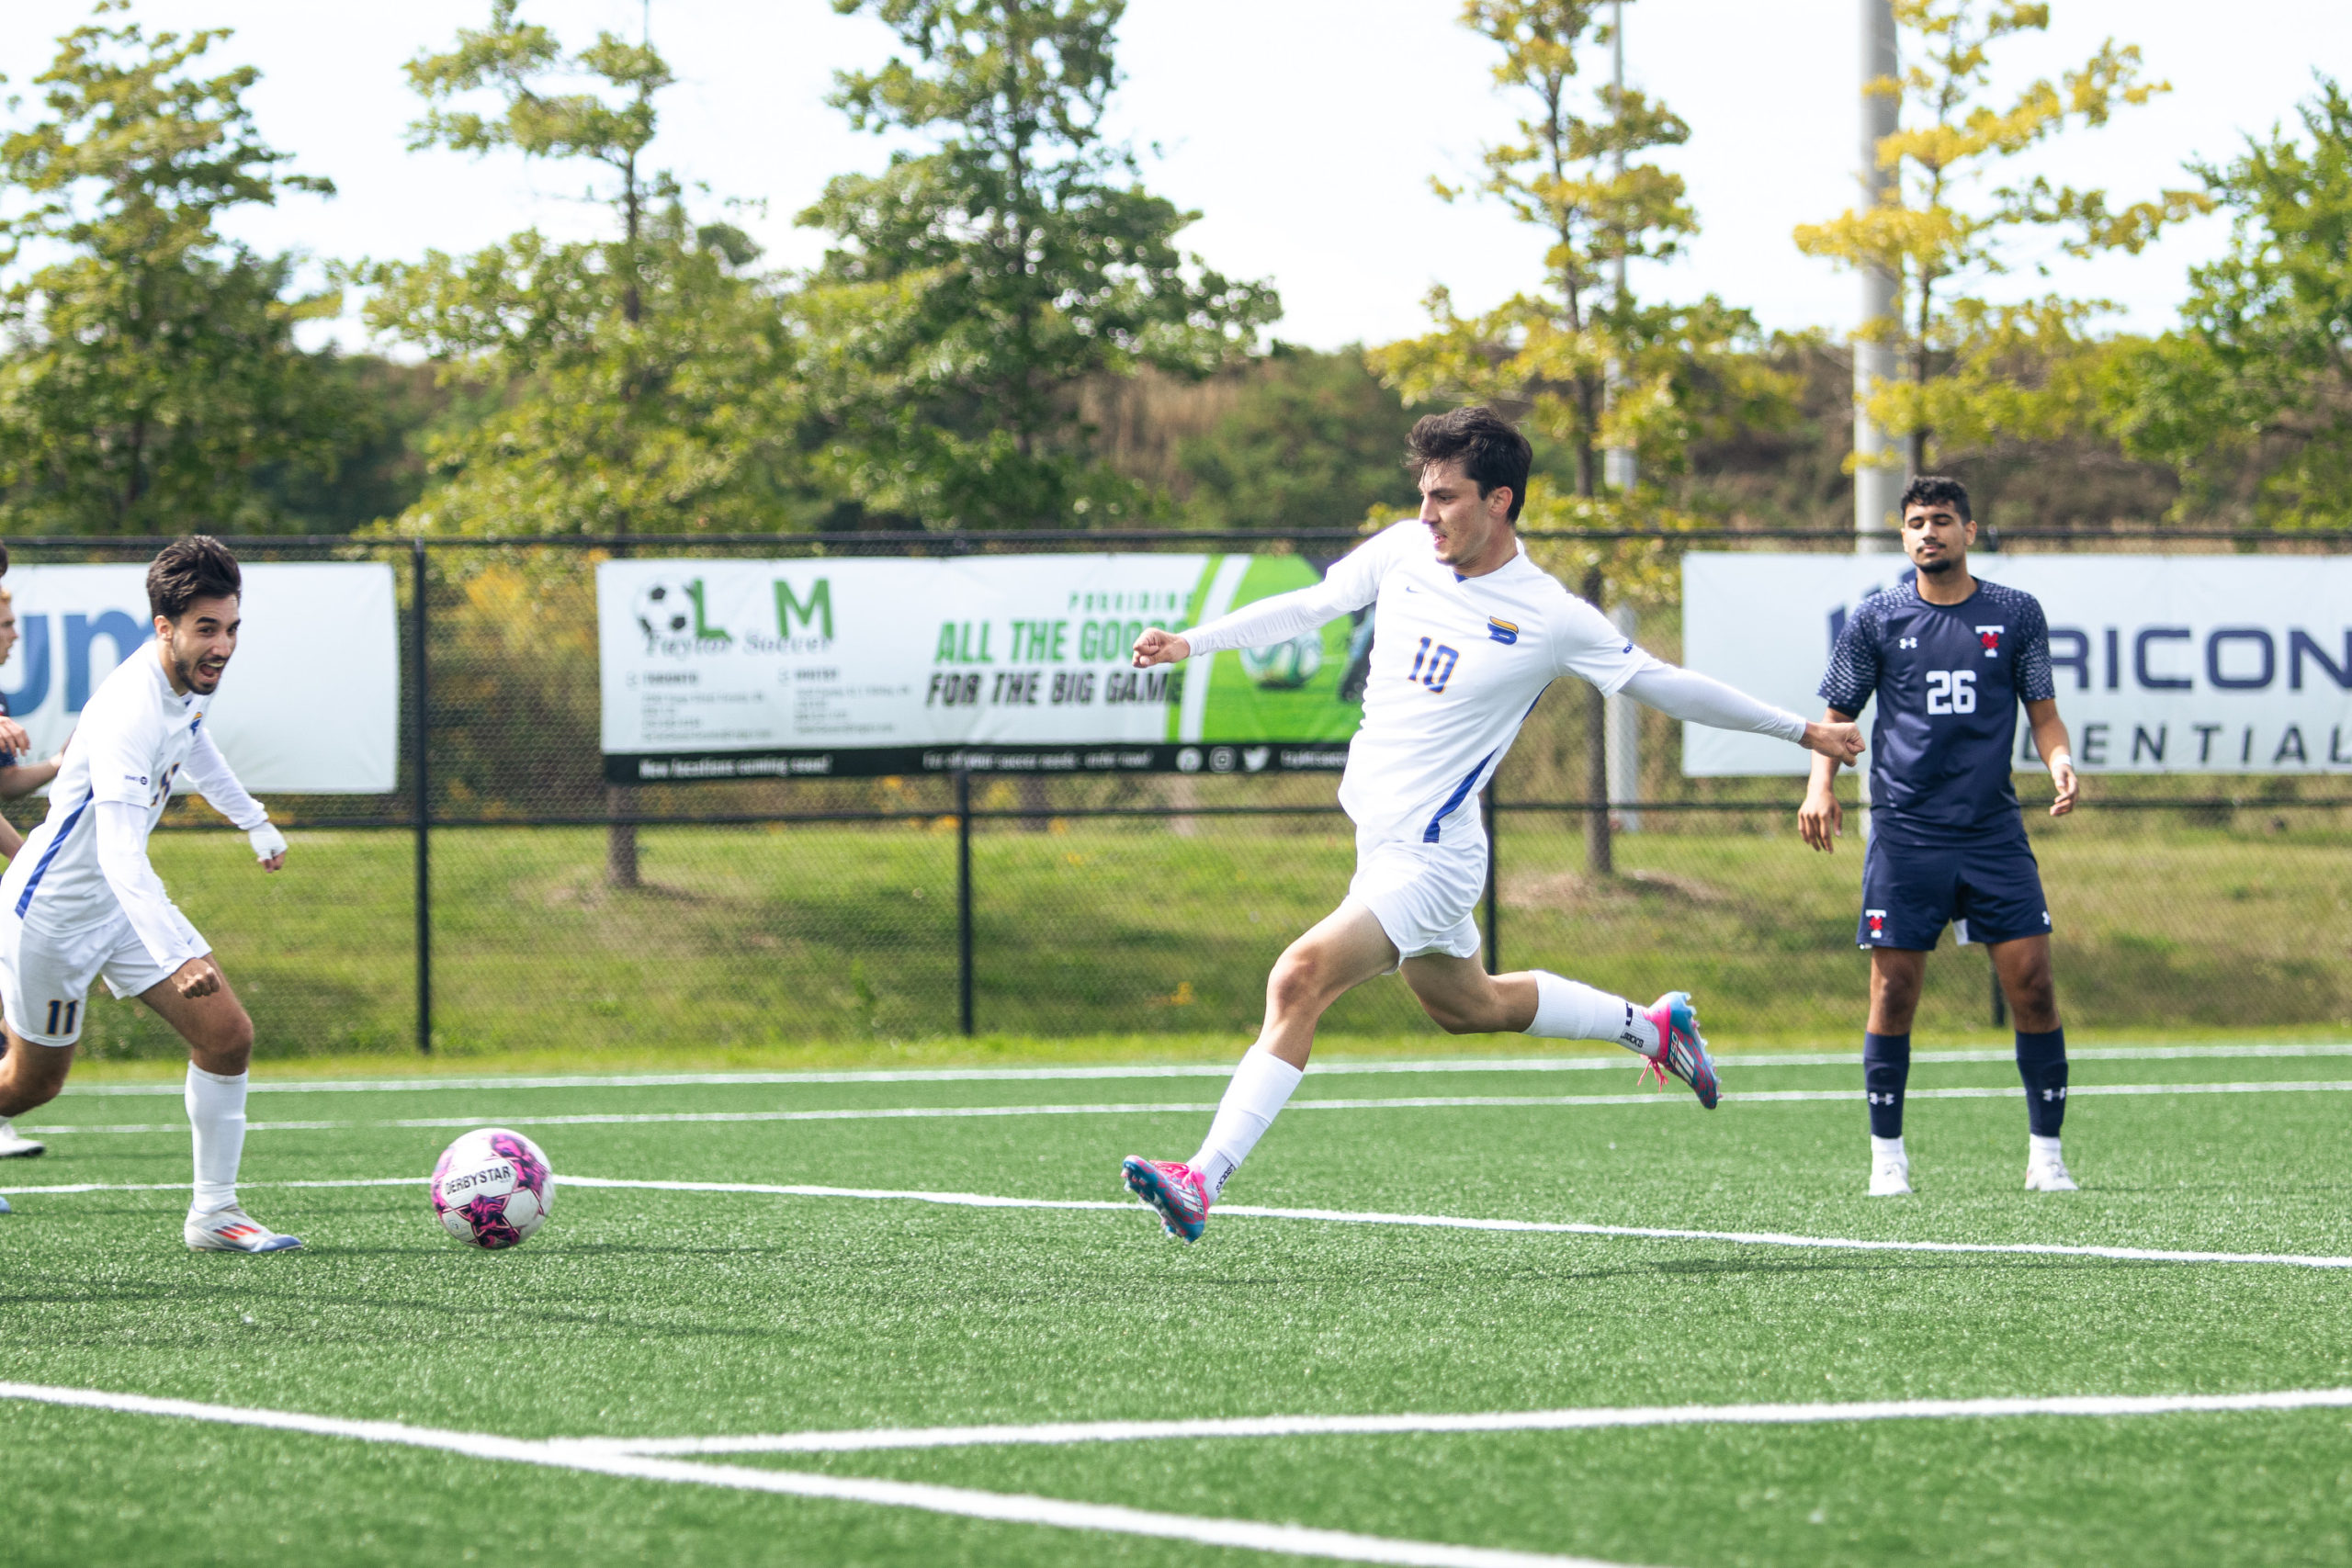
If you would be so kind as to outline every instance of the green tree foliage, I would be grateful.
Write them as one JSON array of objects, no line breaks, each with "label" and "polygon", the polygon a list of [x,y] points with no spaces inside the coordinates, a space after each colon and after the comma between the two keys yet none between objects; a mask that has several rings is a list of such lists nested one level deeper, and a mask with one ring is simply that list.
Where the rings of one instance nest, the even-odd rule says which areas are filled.
[{"label": "green tree foliage", "polygon": [[[455,378],[501,389],[500,404],[478,424],[438,432],[428,443],[434,482],[403,519],[406,527],[481,533],[752,530],[775,527],[795,503],[784,313],[746,235],[727,223],[695,224],[676,181],[642,167],[658,123],[654,99],[673,79],[658,51],[606,33],[570,56],[548,29],[518,20],[518,0],[494,0],[488,28],[461,30],[454,49],[412,61],[409,80],[429,105],[411,144],[600,164],[616,231],[601,242],[559,242],[527,230],[469,256],[364,265],[356,274],[371,289],[365,314],[372,328],[426,349]],[[464,107],[478,94],[496,102],[494,114]]]},{"label": "green tree foliage", "polygon": [[2322,76],[2318,94],[2299,107],[2302,139],[2275,128],[2267,140],[2250,139],[2242,156],[2225,165],[2192,164],[2209,197],[2233,216],[2232,241],[2223,257],[2191,270],[2181,330],[2154,342],[2121,345],[2107,384],[2111,422],[2131,452],[2169,463],[2184,483],[2177,513],[2215,512],[2290,526],[2345,527],[2352,516],[2352,103],[2338,82]]},{"label": "green tree foliage", "polygon": [[[1471,399],[1527,407],[1527,424],[1573,456],[1576,495],[1591,499],[1599,490],[1598,452],[1606,444],[1634,447],[1646,468],[1674,468],[1702,423],[1726,415],[1774,420],[1786,389],[1751,353],[1757,335],[1751,318],[1712,296],[1693,306],[1645,306],[1606,286],[1613,263],[1672,258],[1698,227],[1682,179],[1640,155],[1688,141],[1688,125],[1642,92],[1602,86],[1588,96],[1577,90],[1581,46],[1610,42],[1601,0],[1465,0],[1461,21],[1501,49],[1494,81],[1528,107],[1515,140],[1486,150],[1484,192],[1549,239],[1544,285],[1481,315],[1461,315],[1442,287],[1430,297],[1436,332],[1376,352],[1373,363],[1410,398]],[[1438,184],[1448,200],[1466,193]]]},{"label": "green tree foliage", "polygon": [[221,236],[218,220],[240,206],[273,204],[282,191],[333,192],[328,182],[284,171],[286,157],[260,141],[243,98],[259,76],[250,66],[206,77],[190,70],[228,31],[145,35],[137,24],[97,21],[65,35],[51,66],[36,80],[47,117],[0,140],[0,179],[21,202],[0,225],[0,265],[10,268],[0,299],[10,344],[0,369],[0,514],[12,531],[171,533],[198,521],[224,531],[266,531],[302,524],[272,478],[315,486],[332,475],[356,420],[356,401],[328,356],[302,353],[292,340],[297,322],[338,312],[338,296],[295,292],[292,258],[260,256]]},{"label": "green tree foliage", "polygon": [[1415,417],[1439,410],[1437,403],[1407,404],[1369,369],[1357,348],[1325,354],[1278,344],[1267,358],[1243,374],[1238,397],[1206,430],[1178,444],[1177,464],[1191,491],[1184,506],[1188,518],[1213,526],[1252,529],[1355,527],[1377,509],[1399,516],[1414,507],[1414,481],[1402,466],[1404,433]]},{"label": "green tree foliage", "polygon": [[1918,62],[1868,90],[1899,97],[1912,124],[1880,141],[1879,164],[1891,177],[1894,199],[1794,230],[1799,250],[1857,268],[1876,268],[1899,281],[1896,319],[1867,324],[1864,332],[1893,345],[1907,374],[1871,394],[1868,411],[1883,430],[1903,436],[1910,469],[1926,470],[1931,437],[1949,446],[1975,446],[2000,435],[2051,436],[2085,427],[2096,402],[2101,356],[2086,326],[2111,304],[2052,296],[1998,306],[1967,290],[2014,269],[2027,234],[2053,231],[2064,254],[2138,254],[2169,223],[2211,207],[2197,192],[2166,189],[2156,197],[2117,207],[2106,192],[2054,186],[2042,176],[1975,194],[2000,165],[2070,129],[2104,126],[2118,109],[2143,104],[2170,86],[2142,78],[2140,50],[2109,40],[2078,69],[2032,83],[2005,105],[1990,100],[1993,47],[2007,38],[2048,28],[2051,6],[2019,0],[1893,0],[1905,55]]},{"label": "green tree foliage", "polygon": [[839,239],[799,304],[808,341],[803,368],[835,482],[867,507],[918,518],[928,526],[1035,526],[1131,517],[1148,499],[1097,458],[1077,403],[1082,382],[1144,365],[1199,375],[1246,351],[1279,309],[1268,286],[1226,279],[1178,248],[1175,236],[1197,217],[1145,190],[1133,152],[1104,138],[1102,117],[1118,80],[1113,47],[1125,0],[833,0],[837,12],[868,11],[895,32],[904,52],[875,73],[841,73],[832,100],[860,130],[907,136],[929,149],[896,151],[883,174],[837,176],[800,220]]}]

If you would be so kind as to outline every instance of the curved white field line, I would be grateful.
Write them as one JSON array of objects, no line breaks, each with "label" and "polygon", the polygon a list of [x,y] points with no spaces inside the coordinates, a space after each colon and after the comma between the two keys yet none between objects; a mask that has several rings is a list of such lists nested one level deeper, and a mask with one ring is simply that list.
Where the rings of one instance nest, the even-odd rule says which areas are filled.
[{"label": "curved white field line", "polygon": [[[1557,1235],[1817,1249],[1974,1255],[2013,1255],[2186,1264],[2268,1265],[2328,1269],[2352,1269],[2352,1257],[2164,1249],[2092,1245],[1973,1243],[1815,1236],[1783,1233],[1724,1231],[1230,1204],[1217,1206],[1218,1218],[1248,1218],[1516,1234]],[[811,1184],[781,1184],[605,1178],[562,1174],[557,1183],[575,1187],[916,1202],[972,1208],[1137,1213],[1140,1206],[1131,1201],[1045,1199],[921,1190],[870,1190]],[[0,1187],[0,1196],[60,1195],[105,1191],[187,1190],[188,1183],[91,1183]],[[252,1188],[322,1188],[424,1185],[427,1177],[246,1182]]]},{"label": "curved white field line", "polygon": [[651,1456],[837,1452],[1142,1441],[1576,1430],[1706,1425],[1806,1425],[1886,1421],[2048,1417],[2125,1417],[2161,1415],[2352,1408],[2352,1387],[2224,1394],[2104,1395],[1560,1409],[1500,1413],[1289,1416],[1230,1418],[808,1431],[789,1434],[659,1438],[577,1439],[581,1446],[605,1451]]},{"label": "curved white field line", "polygon": [[[253,1082],[253,1093],[365,1093],[477,1089],[636,1089],[649,1087],[755,1085],[810,1085],[990,1081],[1067,1081],[1230,1077],[1233,1062],[981,1068],[805,1070],[595,1075],[435,1077]],[[1626,1057],[1611,1053],[1571,1056],[1404,1060],[1317,1059],[1316,1075],[1532,1073],[1627,1070]],[[2352,1056],[2352,1042],[2306,1043],[2086,1047],[2070,1048],[2071,1060],[2152,1060]],[[1860,1052],[1731,1054],[1717,1058],[1723,1065],[1745,1068],[1860,1065]],[[68,1085],[67,1096],[181,1096],[185,1089],[177,1080],[148,1083]],[[1914,1063],[2007,1062],[2014,1053],[1997,1048],[1914,1051]]]},{"label": "curved white field line", "polygon": [[[357,1128],[442,1129],[507,1123],[533,1126],[983,1119],[1027,1116],[1198,1114],[1215,1111],[1216,1102],[1113,1102],[1103,1103],[859,1108],[763,1111],[484,1115],[374,1120],[254,1121],[247,1123],[248,1132],[340,1130]],[[1544,1096],[1453,1096],[1293,1099],[1286,1111],[1377,1111],[1468,1108],[1565,1108],[1685,1103],[1681,1092],[1654,1089],[1617,1094]],[[2195,1084],[2082,1085],[2070,1088],[2069,1097],[2352,1092],[2352,1081],[2251,1081]],[[1849,1102],[1859,1098],[1851,1089],[1725,1091],[1724,1103]],[[185,1122],[28,1125],[18,1130],[33,1135],[175,1133],[184,1130]],[[1912,1089],[1907,1100],[2015,1099],[2024,1092],[2018,1085]]]},{"label": "curved white field line", "polygon": [[516,1439],[494,1435],[220,1405],[91,1390],[0,1382],[0,1399],[252,1427],[449,1452],[471,1458],[655,1482],[693,1484],[902,1508],[991,1521],[1171,1540],[1335,1561],[1427,1568],[1617,1568],[1597,1560],[1399,1540],[1245,1520],[1211,1518],[945,1486],[698,1463],[617,1452],[594,1444]]}]

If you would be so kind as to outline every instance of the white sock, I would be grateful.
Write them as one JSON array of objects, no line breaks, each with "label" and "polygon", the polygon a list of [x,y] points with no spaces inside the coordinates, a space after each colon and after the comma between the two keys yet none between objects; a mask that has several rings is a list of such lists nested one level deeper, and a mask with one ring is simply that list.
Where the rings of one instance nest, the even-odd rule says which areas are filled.
[{"label": "white sock", "polygon": [[1596,1040],[1617,1043],[1645,1056],[1654,1056],[1658,1049],[1658,1033],[1648,1017],[1625,999],[1549,972],[1533,971],[1538,991],[1535,1017],[1524,1032],[1536,1037]]},{"label": "white sock", "polygon": [[2064,1163],[2061,1152],[2061,1138],[2057,1136],[2046,1136],[2029,1134],[2030,1162],[2052,1161]]},{"label": "white sock", "polygon": [[1870,1139],[1874,1158],[1890,1157],[1907,1166],[1907,1156],[1903,1137],[1884,1138],[1872,1134]]},{"label": "white sock", "polygon": [[1211,1200],[1217,1198],[1231,1173],[1244,1161],[1304,1077],[1302,1071],[1261,1047],[1254,1047],[1244,1055],[1226,1090],[1201,1150],[1187,1163],[1201,1175]]},{"label": "white sock", "polygon": [[246,1126],[245,1110],[250,1075],[223,1076],[207,1072],[190,1064],[187,1074],[185,1102],[192,1131],[194,1150],[194,1187],[190,1213],[209,1213],[237,1203],[235,1186]]}]

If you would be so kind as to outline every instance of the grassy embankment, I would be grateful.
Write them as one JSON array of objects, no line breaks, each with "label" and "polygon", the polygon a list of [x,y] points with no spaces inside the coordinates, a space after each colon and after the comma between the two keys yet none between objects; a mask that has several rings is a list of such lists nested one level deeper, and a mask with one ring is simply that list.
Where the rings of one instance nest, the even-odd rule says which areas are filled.
[{"label": "grassy embankment", "polygon": [[[1252,1030],[1270,959],[1338,899],[1352,861],[1345,837],[1204,819],[1195,837],[1115,827],[981,834],[975,846],[978,1040],[956,1035],[955,838],[938,830],[659,829],[643,833],[645,886],[623,893],[603,886],[602,834],[592,830],[445,829],[433,838],[437,1059],[458,1068],[492,1057],[514,1066],[789,1065],[1230,1055]],[[2352,860],[2336,835],[2226,831],[2091,834],[2064,826],[2036,837],[2056,916],[2061,998],[2078,1037],[2331,1033],[2352,1026]],[[1618,840],[1618,877],[1596,886],[1570,833],[1512,818],[1502,846],[1502,951],[1508,965],[1544,964],[1644,998],[1670,985],[1692,988],[1719,1044],[1848,1043],[1857,1032],[1864,967],[1852,944],[1859,845],[1831,858],[1804,853],[1790,837],[1645,833]],[[412,845],[405,833],[299,832],[288,873],[261,876],[233,834],[168,834],[156,840],[158,864],[254,1011],[265,1057],[345,1057],[372,1071],[413,1054]],[[1517,1048],[1521,1041],[1440,1035],[1391,979],[1344,998],[1326,1025],[1332,1048],[1355,1052]],[[1918,1026],[1923,1042],[1990,1034],[1984,959],[1946,942]],[[91,1005],[88,1056],[126,1066],[178,1054],[153,1018],[100,995]]]}]

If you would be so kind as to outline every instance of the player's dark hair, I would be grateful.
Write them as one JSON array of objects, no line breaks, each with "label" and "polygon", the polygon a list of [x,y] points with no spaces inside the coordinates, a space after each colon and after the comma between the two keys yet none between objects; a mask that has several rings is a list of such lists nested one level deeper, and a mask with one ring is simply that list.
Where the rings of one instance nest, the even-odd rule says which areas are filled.
[{"label": "player's dark hair", "polygon": [[229,549],[210,536],[184,536],[164,547],[150,566],[146,581],[152,614],[176,622],[196,600],[207,598],[242,596],[241,568]]},{"label": "player's dark hair", "polygon": [[1509,422],[1487,406],[1472,406],[1421,418],[1412,428],[1408,440],[1408,467],[1418,474],[1432,464],[1459,460],[1466,476],[1477,484],[1482,498],[1500,485],[1511,489],[1509,520],[1516,523],[1524,503],[1532,455],[1531,443]]},{"label": "player's dark hair", "polygon": [[1924,475],[1912,478],[1902,493],[1899,505],[1900,513],[1906,513],[1913,505],[1948,505],[1954,509],[1963,522],[1973,521],[1973,513],[1965,487],[1958,480],[1948,477]]}]

